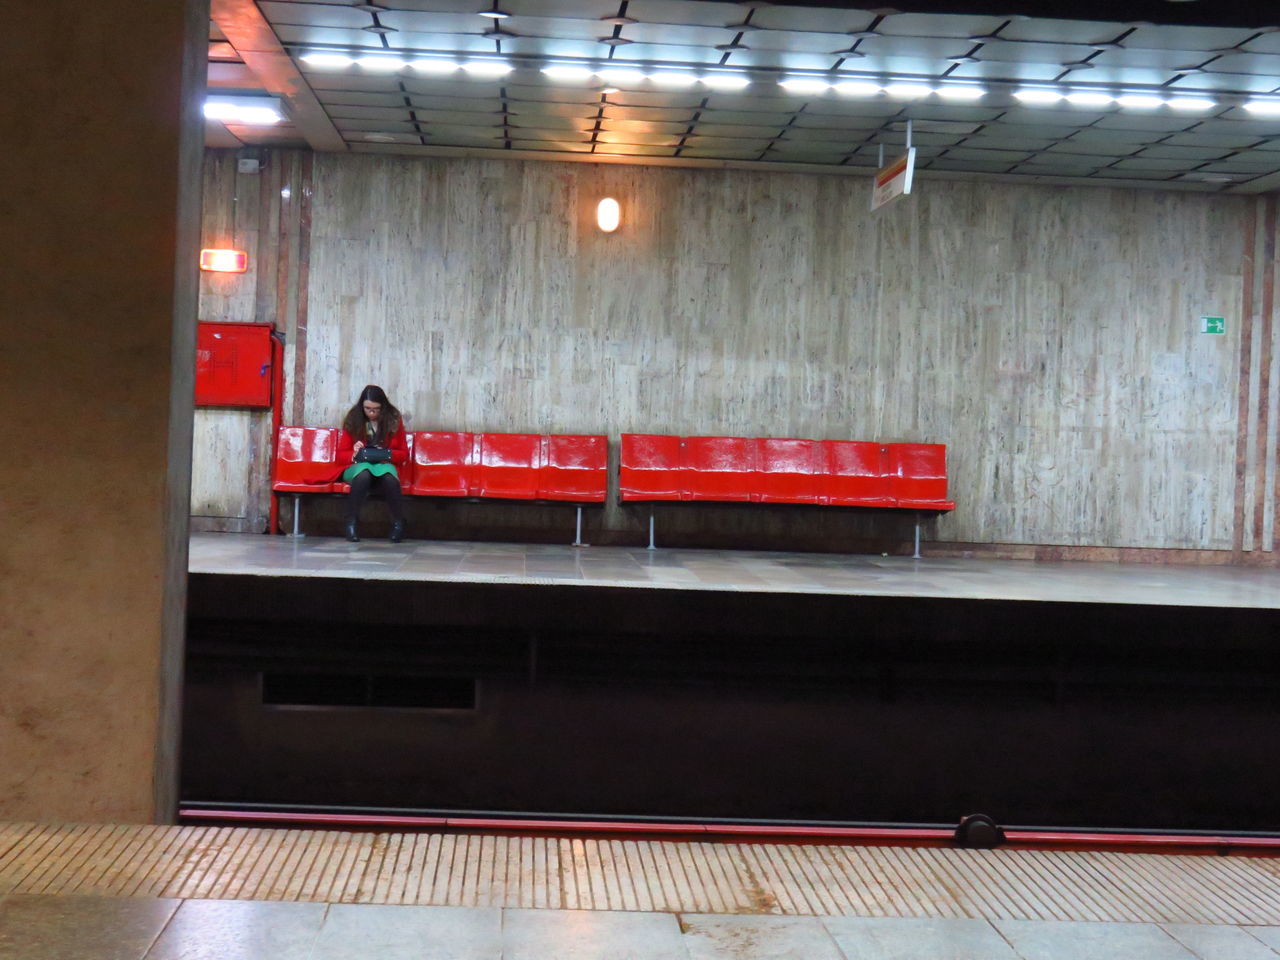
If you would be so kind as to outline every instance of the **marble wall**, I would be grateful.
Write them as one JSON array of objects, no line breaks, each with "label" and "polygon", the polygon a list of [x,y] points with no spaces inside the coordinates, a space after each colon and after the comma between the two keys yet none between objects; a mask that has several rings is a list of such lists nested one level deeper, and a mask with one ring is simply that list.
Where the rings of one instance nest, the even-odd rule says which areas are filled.
[{"label": "marble wall", "polygon": [[[1257,419],[1260,383],[1274,365],[1270,311],[1248,263],[1268,222],[1252,198],[1202,194],[921,180],[914,195],[883,211],[870,213],[865,180],[817,175],[485,160],[322,155],[315,156],[308,214],[304,329],[283,316],[290,349],[287,410],[307,424],[334,424],[366,381],[384,384],[416,428],[619,433],[632,431],[911,440],[948,443],[955,513],[940,519],[930,536],[940,542],[1225,551],[1272,545],[1275,417]],[[245,482],[229,487],[198,459],[196,485],[211,504],[245,496]],[[596,535],[638,538],[640,521],[611,504]],[[593,224],[595,203],[608,194],[623,204],[622,229],[605,236]],[[743,521],[765,534],[790,530],[797,522],[784,509]],[[1226,336],[1200,334],[1201,315],[1226,316]],[[701,521],[689,510],[669,521],[693,531]],[[1251,411],[1251,441],[1237,454],[1243,419]],[[209,197],[225,210],[224,192]]]}]

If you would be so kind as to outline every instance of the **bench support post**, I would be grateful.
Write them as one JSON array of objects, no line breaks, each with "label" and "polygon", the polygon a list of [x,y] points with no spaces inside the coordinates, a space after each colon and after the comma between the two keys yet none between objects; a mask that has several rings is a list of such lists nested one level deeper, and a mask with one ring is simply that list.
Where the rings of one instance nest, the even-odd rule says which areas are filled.
[{"label": "bench support post", "polygon": [[920,550],[920,512],[916,510],[915,515],[914,544],[914,548],[913,559],[921,559],[922,557]]},{"label": "bench support post", "polygon": [[584,547],[589,545],[582,541],[582,504],[576,506],[576,517],[575,538],[571,546],[580,547]]},{"label": "bench support post", "polygon": [[649,516],[649,541],[647,549],[652,550],[656,549],[654,533],[655,528],[653,511],[651,510]]},{"label": "bench support post", "polygon": [[300,519],[301,499],[299,493],[292,494],[293,504],[293,529],[290,536],[294,538],[303,538],[305,535],[300,532]]}]

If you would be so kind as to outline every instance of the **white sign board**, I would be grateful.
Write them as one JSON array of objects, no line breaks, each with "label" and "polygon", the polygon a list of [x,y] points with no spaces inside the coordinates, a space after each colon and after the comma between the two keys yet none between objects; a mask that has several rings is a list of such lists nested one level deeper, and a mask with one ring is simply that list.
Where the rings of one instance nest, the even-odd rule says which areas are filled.
[{"label": "white sign board", "polygon": [[896,159],[878,171],[875,176],[870,210],[875,210],[900,196],[911,192],[916,151],[913,146],[907,150],[906,154]]}]

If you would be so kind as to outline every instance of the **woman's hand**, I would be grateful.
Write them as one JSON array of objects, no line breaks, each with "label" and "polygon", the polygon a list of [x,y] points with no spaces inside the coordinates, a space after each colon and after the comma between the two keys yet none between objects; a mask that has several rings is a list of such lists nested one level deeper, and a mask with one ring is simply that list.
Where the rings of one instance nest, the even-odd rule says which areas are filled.
[{"label": "woman's hand", "polygon": [[365,447],[365,443],[360,441],[356,441],[353,445],[353,463],[355,458],[359,455],[360,451]]}]

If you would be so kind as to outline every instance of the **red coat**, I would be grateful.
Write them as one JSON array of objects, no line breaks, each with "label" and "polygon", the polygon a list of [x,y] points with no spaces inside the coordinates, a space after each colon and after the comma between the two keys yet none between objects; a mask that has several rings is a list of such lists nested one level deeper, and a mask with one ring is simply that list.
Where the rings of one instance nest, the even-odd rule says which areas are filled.
[{"label": "red coat", "polygon": [[[355,460],[354,445],[358,438],[341,429],[339,429],[336,461],[332,464],[316,464],[316,473],[307,476],[305,483],[329,483],[338,481],[343,473]],[[403,426],[390,434],[385,443],[392,455],[391,463],[400,466],[408,462],[408,450]]]}]

